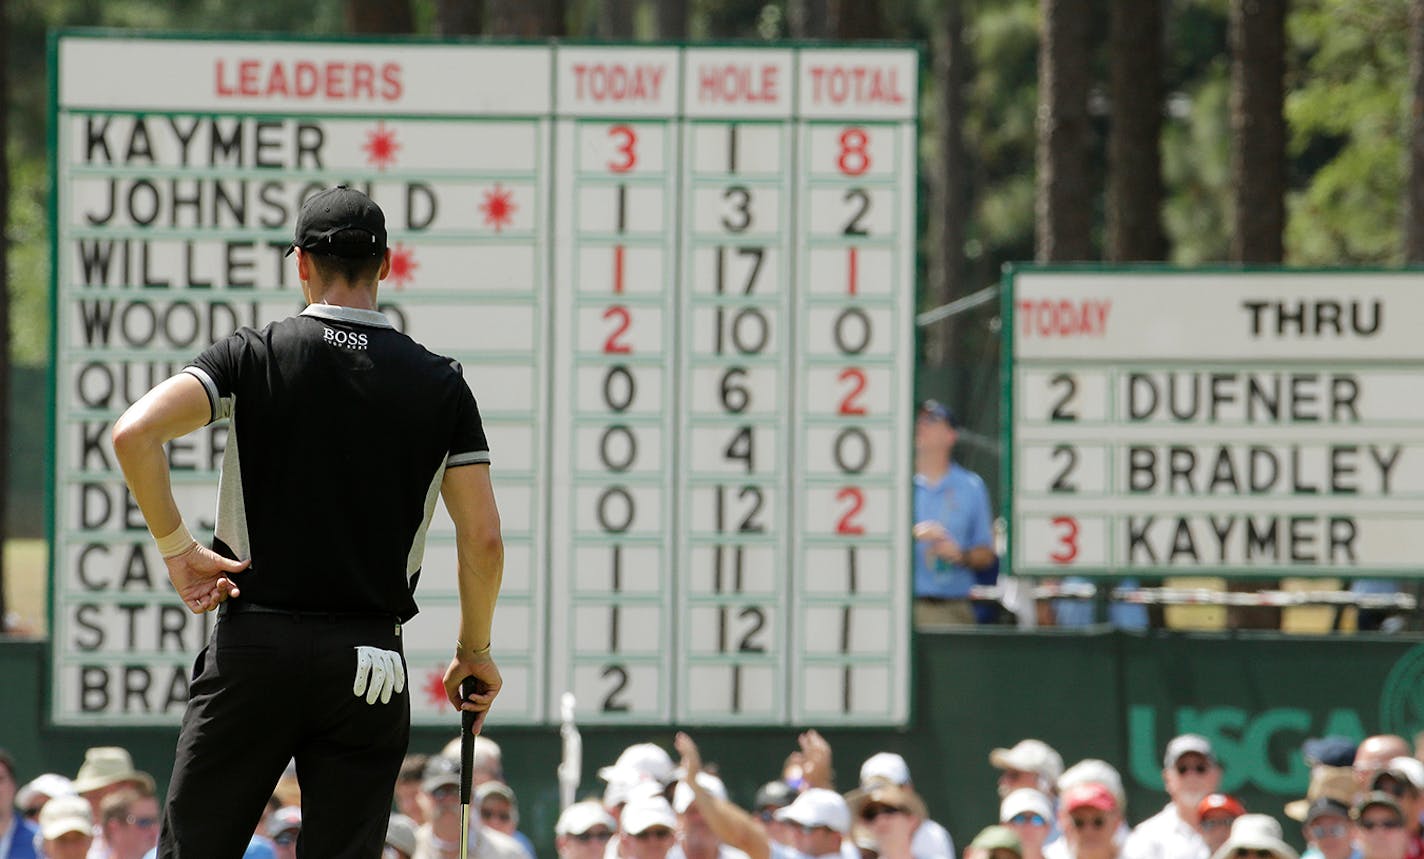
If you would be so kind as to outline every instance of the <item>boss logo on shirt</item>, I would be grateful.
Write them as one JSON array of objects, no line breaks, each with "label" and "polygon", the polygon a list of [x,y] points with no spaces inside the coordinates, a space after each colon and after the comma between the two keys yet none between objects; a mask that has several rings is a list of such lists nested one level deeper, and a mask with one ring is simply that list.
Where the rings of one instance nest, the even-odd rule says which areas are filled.
[{"label": "boss logo on shirt", "polygon": [[368,346],[368,335],[364,333],[357,333],[324,327],[324,338],[327,343],[353,350],[365,350]]}]

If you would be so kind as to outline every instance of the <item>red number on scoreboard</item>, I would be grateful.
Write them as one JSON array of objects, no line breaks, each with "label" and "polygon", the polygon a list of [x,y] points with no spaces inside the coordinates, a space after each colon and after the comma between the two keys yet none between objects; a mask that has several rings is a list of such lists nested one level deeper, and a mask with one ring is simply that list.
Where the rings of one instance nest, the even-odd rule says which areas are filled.
[{"label": "red number on scoreboard", "polygon": [[621,161],[610,161],[608,166],[611,171],[617,173],[624,173],[630,171],[635,165],[637,161],[636,148],[637,136],[635,131],[627,125],[616,125],[609,128],[609,136],[621,139],[621,143],[616,144],[615,152],[623,157]]},{"label": "red number on scoreboard", "polygon": [[839,490],[836,494],[836,501],[842,501],[850,498],[850,505],[841,516],[836,525],[837,534],[854,535],[864,535],[864,526],[857,520],[864,507],[864,496],[862,490],[858,487],[846,487]]},{"label": "red number on scoreboard", "polygon": [[631,326],[631,316],[627,308],[620,305],[615,305],[606,309],[602,315],[603,319],[617,318],[622,322],[611,332],[605,341],[603,349],[604,353],[613,354],[626,354],[632,352],[630,344],[619,341]]},{"label": "red number on scoreboard", "polygon": [[842,382],[852,380],[853,384],[850,390],[843,396],[837,412],[842,415],[866,415],[866,407],[858,401],[868,385],[866,376],[862,368],[845,368],[838,374],[838,380]]},{"label": "red number on scoreboard", "polygon": [[1060,516],[1052,518],[1051,523],[1055,528],[1060,529],[1057,537],[1059,549],[1049,555],[1049,560],[1058,564],[1068,564],[1076,559],[1079,549],[1078,545],[1079,525],[1074,517]]},{"label": "red number on scoreboard", "polygon": [[872,162],[868,151],[869,135],[863,128],[851,127],[842,132],[839,139],[840,148],[836,166],[844,174],[852,176],[863,175],[869,168]]}]

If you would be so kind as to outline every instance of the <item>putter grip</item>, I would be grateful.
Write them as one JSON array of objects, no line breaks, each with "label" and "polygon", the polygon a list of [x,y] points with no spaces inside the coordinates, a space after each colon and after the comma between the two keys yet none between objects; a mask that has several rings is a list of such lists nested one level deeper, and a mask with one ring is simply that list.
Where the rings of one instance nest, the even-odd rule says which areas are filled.
[{"label": "putter grip", "polygon": [[[475,714],[469,711],[461,710],[461,736],[460,753],[461,757],[460,780],[460,801],[462,805],[469,805],[471,801],[474,749],[474,736],[472,732],[475,720]],[[462,681],[460,690],[462,699],[479,692],[479,683],[474,677],[467,677]]]}]

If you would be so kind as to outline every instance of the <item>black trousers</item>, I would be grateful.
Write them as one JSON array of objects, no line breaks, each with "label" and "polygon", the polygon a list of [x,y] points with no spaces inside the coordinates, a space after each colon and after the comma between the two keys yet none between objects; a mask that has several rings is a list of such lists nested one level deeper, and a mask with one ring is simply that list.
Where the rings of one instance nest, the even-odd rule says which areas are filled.
[{"label": "black trousers", "polygon": [[208,644],[197,657],[162,819],[158,849],[158,859],[240,859],[287,763],[294,758],[301,792],[302,825],[296,856],[317,859],[376,859],[382,852],[396,778],[409,741],[409,687],[384,704],[353,695],[357,645],[402,652],[396,617],[242,612],[221,613]]}]

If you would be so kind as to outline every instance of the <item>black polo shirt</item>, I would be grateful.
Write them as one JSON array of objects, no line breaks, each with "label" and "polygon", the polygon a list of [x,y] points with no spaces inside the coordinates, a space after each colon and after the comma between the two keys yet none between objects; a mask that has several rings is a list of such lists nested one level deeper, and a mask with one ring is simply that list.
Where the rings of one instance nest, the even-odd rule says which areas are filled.
[{"label": "black polo shirt", "polygon": [[491,461],[475,399],[454,360],[433,354],[400,332],[380,312],[327,305],[311,305],[301,314],[256,330],[245,328],[206,349],[185,371],[201,380],[209,395],[212,421],[232,418],[222,469],[214,549],[226,557],[252,560],[251,568],[233,577],[245,601],[270,607],[322,611],[392,613],[406,621],[418,611],[414,599],[426,535],[446,468]]}]

